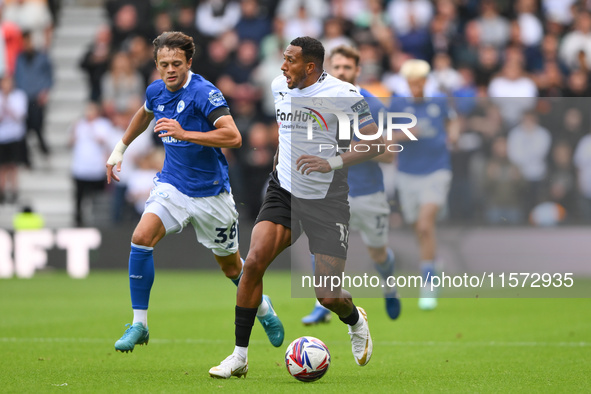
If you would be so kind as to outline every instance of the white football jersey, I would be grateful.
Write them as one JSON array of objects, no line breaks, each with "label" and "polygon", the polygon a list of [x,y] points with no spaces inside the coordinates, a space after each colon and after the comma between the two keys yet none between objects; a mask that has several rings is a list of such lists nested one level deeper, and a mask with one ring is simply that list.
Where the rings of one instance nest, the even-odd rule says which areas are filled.
[{"label": "white football jersey", "polygon": [[[297,171],[296,160],[302,155],[313,155],[327,159],[336,155],[339,146],[350,145],[345,141],[338,141],[338,117],[332,113],[336,110],[347,115],[352,126],[355,113],[364,120],[369,112],[367,104],[354,85],[340,80],[324,72],[317,82],[303,89],[288,89],[285,76],[281,75],[272,81],[272,90],[275,102],[276,118],[279,128],[279,156],[276,168],[280,186],[298,198],[311,199],[321,199],[334,194],[349,193],[346,176],[348,170],[337,170],[326,173],[313,172],[306,176]],[[308,119],[311,119],[312,139],[309,138]]]}]

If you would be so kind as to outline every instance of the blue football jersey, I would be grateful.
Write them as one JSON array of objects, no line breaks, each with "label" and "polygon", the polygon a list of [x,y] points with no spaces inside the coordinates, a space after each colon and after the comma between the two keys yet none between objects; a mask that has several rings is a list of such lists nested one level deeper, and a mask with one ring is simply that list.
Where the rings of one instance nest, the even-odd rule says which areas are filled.
[{"label": "blue football jersey", "polygon": [[[162,138],[166,153],[163,168],[157,175],[160,181],[171,184],[184,194],[193,197],[205,197],[217,195],[224,191],[230,191],[227,161],[220,148],[208,147],[185,141],[178,140],[170,136]],[[174,92],[169,91],[162,80],[155,81],[146,89],[146,96],[145,109],[154,113],[155,119],[166,118],[177,120],[184,130],[198,132],[207,132],[216,128],[213,124],[219,117],[229,114],[227,102],[220,91],[214,85],[197,74],[190,73],[187,81],[182,88]]]},{"label": "blue football jersey", "polygon": [[[353,197],[364,195],[372,194],[377,192],[384,191],[383,174],[381,169],[377,162],[369,160],[350,167],[348,173],[349,195]],[[365,97],[370,109],[373,118],[376,124],[378,124],[378,115],[380,111],[385,109],[381,102],[367,90],[362,88],[359,91],[362,96]]]},{"label": "blue football jersey", "polygon": [[396,97],[392,98],[389,111],[411,113],[416,116],[418,133],[416,136],[418,140],[414,141],[405,138],[400,143],[404,149],[398,153],[398,170],[405,173],[416,175],[426,175],[441,169],[451,169],[450,154],[447,145],[446,123],[452,113],[450,110],[445,96],[438,96],[417,100],[410,98]]}]

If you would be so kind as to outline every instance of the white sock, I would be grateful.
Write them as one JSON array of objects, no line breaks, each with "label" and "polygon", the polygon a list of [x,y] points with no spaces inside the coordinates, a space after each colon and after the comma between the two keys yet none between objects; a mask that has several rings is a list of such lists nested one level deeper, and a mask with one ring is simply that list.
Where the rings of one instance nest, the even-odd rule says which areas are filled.
[{"label": "white sock", "polygon": [[147,327],[147,309],[145,310],[137,309],[133,309],[134,316],[132,325],[133,324],[137,322],[141,322],[144,326],[145,327]]},{"label": "white sock", "polygon": [[244,347],[236,346],[235,347],[233,354],[238,356],[244,360],[247,360],[248,347]]},{"label": "white sock", "polygon": [[265,299],[263,298],[261,303],[258,308],[257,312],[257,316],[264,316],[268,313],[269,309],[269,306]]},{"label": "white sock", "polygon": [[315,305],[317,307],[323,306],[322,305],[317,299]]},{"label": "white sock", "polygon": [[363,321],[364,321],[363,317],[360,312],[359,315],[359,319],[357,323],[352,326],[350,326],[352,331],[356,331],[360,329],[363,325]]}]

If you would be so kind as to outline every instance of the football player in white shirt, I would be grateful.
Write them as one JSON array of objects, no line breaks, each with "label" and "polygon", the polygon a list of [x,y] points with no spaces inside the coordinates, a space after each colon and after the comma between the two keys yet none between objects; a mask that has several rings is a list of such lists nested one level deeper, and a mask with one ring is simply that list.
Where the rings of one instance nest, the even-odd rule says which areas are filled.
[{"label": "football player in white shirt", "polygon": [[[283,74],[273,81],[272,88],[275,98],[277,121],[279,125],[279,150],[268,189],[252,233],[250,249],[244,265],[244,272],[238,288],[235,321],[236,346],[234,352],[218,365],[209,370],[210,377],[225,378],[245,376],[248,370],[247,352],[250,336],[263,286],[263,274],[275,257],[294,242],[303,230],[308,235],[310,252],[316,256],[315,275],[323,277],[342,276],[346,258],[349,215],[347,175],[343,168],[371,159],[379,154],[383,140],[371,116],[368,105],[354,86],[329,75],[323,71],[324,48],[318,40],[308,37],[300,37],[293,40],[284,52]],[[317,133],[314,141],[306,140],[306,127],[298,127],[297,120],[306,121],[306,116],[299,106],[306,96],[317,109],[329,104],[348,115],[357,114],[359,133],[375,136],[369,149],[358,152],[353,149],[358,142],[352,141],[350,150],[337,156],[337,121],[332,117],[322,118],[325,132]],[[321,304],[337,314],[349,328],[354,358],[359,366],[369,363],[373,348],[365,311],[353,304],[351,294],[339,287],[330,289],[315,288],[317,297]],[[319,142],[335,147],[318,153]]]}]

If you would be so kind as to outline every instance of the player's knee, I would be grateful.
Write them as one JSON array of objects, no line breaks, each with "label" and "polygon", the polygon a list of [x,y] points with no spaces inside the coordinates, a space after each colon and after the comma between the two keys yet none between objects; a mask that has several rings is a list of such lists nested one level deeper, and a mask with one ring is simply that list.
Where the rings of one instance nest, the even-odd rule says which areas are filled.
[{"label": "player's knee", "polygon": [[434,232],[434,225],[433,225],[427,221],[418,221],[416,225],[416,231],[419,237],[422,238],[426,238],[432,236],[433,236]]},{"label": "player's knee", "polygon": [[239,276],[242,269],[242,268],[235,265],[228,265],[230,266],[225,266],[221,267],[226,277],[230,279],[234,279],[238,277]]},{"label": "player's knee", "polygon": [[321,305],[330,310],[333,310],[337,308],[341,303],[342,302],[340,298],[331,298],[325,297],[323,298],[322,297],[318,298],[318,302],[319,301]]},{"label": "player's knee", "polygon": [[380,249],[373,249],[373,248],[369,250],[370,258],[375,262],[385,262],[388,257],[387,253],[386,248]]},{"label": "player's knee", "polygon": [[256,259],[256,253],[252,257],[250,252],[249,255],[245,262],[244,267],[244,272],[248,272],[248,277],[253,278],[262,278],[266,269],[267,265],[260,259]]},{"label": "player's knee", "polygon": [[154,237],[150,232],[142,230],[143,229],[138,228],[137,227],[132,236],[131,242],[136,245],[146,246],[151,247],[153,247],[155,243],[154,241]]}]

